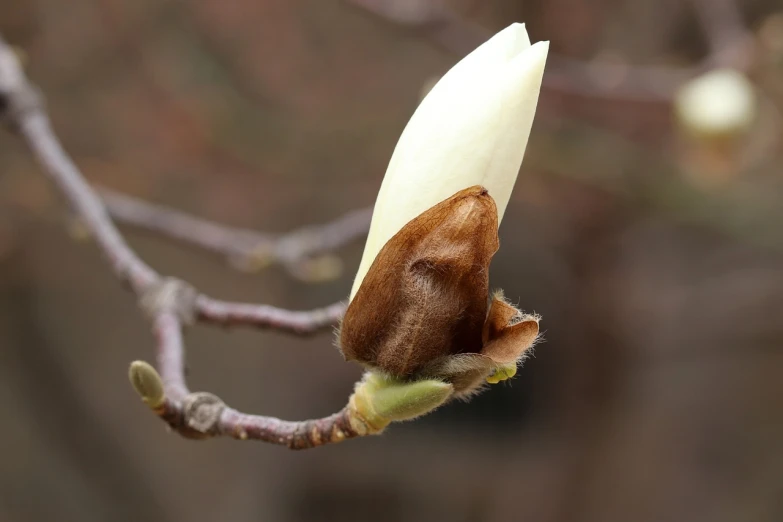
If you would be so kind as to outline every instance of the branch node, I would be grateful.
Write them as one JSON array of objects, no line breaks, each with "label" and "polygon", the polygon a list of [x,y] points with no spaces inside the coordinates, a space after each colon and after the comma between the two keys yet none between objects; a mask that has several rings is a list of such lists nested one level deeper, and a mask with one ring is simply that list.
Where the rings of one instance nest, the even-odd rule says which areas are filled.
[{"label": "branch node", "polygon": [[188,283],[179,279],[171,277],[166,277],[152,284],[142,292],[139,302],[141,308],[150,318],[162,313],[173,313],[184,325],[191,325],[195,321],[196,313],[196,301],[199,294],[194,287]]},{"label": "branch node", "polygon": [[228,262],[230,266],[242,272],[249,273],[256,273],[261,271],[272,265],[275,261],[275,257],[273,253],[267,245],[260,245],[247,252],[239,253],[228,256]]},{"label": "branch node", "polygon": [[[186,282],[172,278],[163,278],[136,255],[116,228],[102,203],[60,143],[45,112],[43,96],[27,81],[17,53],[0,37],[0,124],[6,123],[23,138],[46,173],[65,196],[109,262],[116,276],[138,296],[140,308],[151,318],[157,340],[158,369],[142,361],[133,362],[128,369],[129,380],[144,402],[174,431],[187,438],[198,439],[231,434],[240,439],[252,439],[304,448],[340,441],[367,433],[364,421],[350,418],[351,412],[346,409],[334,415],[309,421],[291,422],[269,417],[242,414],[227,407],[221,399],[210,393],[189,393],[185,379],[182,325],[192,323],[195,318],[219,324],[242,323],[275,328],[302,334],[313,332],[337,320],[345,310],[344,304],[338,303],[314,312],[294,312],[263,305],[221,302],[200,294]],[[241,230],[227,230],[197,219],[168,212],[176,237],[183,237],[217,251],[247,250],[247,244],[273,244],[277,239]],[[365,232],[370,216],[369,211],[361,211],[319,228],[321,233],[307,235],[310,243],[304,251],[309,255],[336,247]],[[208,241],[191,231],[210,231]],[[226,233],[234,243],[222,237]]]},{"label": "branch node", "polygon": [[196,392],[188,395],[183,401],[183,405],[185,421],[188,427],[202,434],[209,434],[215,431],[222,413],[226,406],[220,398],[213,394],[206,392]]}]

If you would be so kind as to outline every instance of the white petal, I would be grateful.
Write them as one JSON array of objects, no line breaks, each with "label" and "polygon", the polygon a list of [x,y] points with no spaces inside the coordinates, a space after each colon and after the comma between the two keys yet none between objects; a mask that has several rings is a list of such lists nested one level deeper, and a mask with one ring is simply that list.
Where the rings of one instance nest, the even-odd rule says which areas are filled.
[{"label": "white petal", "polygon": [[392,157],[377,200],[363,258],[352,291],[354,295],[377,254],[386,242],[413,218],[462,189],[475,185],[484,185],[495,200],[500,218],[502,218],[521,164],[535,113],[549,42],[539,42],[531,47],[523,24],[513,24],[496,35],[453,67],[428,94],[415,112],[402,134]]}]

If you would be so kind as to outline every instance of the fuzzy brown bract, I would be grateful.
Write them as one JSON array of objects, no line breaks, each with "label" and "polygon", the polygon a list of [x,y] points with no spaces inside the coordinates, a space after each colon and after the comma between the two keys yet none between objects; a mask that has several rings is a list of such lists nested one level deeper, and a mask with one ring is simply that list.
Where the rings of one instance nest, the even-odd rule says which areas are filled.
[{"label": "fuzzy brown bract", "polygon": [[459,192],[416,217],[388,241],[378,254],[346,312],[340,331],[339,343],[345,358],[399,378],[437,377],[454,383],[457,392],[475,388],[496,366],[514,363],[533,342],[538,332],[537,318],[523,315],[500,297],[494,297],[490,308],[488,275],[491,258],[498,249],[498,217],[494,200],[482,186],[473,186]]}]

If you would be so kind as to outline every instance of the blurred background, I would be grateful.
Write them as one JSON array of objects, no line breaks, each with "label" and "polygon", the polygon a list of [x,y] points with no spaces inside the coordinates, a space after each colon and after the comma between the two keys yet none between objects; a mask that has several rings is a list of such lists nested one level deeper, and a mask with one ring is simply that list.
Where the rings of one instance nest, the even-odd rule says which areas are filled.
[{"label": "blurred background", "polygon": [[[453,0],[162,0],[3,0],[0,33],[24,52],[29,75],[45,91],[55,130],[91,182],[225,224],[275,233],[324,222],[372,204],[397,137],[428,86],[485,38],[514,21],[526,22],[532,41],[549,39],[552,47],[537,117],[515,193],[501,228],[502,248],[492,264],[492,284],[526,310],[542,314],[545,340],[515,379],[465,404],[454,403],[417,422],[392,426],[386,434],[304,452],[225,439],[192,442],[171,434],[140,402],[125,377],[130,360],[151,359],[154,342],[147,323],[89,242],[80,241],[64,205],[15,135],[0,132],[0,483],[0,521],[161,521],[603,521],[783,521],[783,138],[783,6],[776,0]],[[361,370],[343,362],[329,333],[305,339],[241,328],[223,331],[196,325],[187,335],[191,388],[215,392],[238,409],[295,420],[323,416],[341,408]],[[362,251],[361,238],[296,270],[240,263],[137,229],[123,227],[132,245],[153,266],[223,298],[308,310],[346,297]]]}]

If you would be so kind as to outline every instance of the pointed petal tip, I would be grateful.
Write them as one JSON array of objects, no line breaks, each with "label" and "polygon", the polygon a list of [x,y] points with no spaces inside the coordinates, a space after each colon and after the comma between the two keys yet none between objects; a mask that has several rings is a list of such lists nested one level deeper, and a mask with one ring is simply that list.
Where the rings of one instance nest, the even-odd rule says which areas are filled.
[{"label": "pointed petal tip", "polygon": [[527,78],[542,77],[545,69],[549,48],[549,41],[540,41],[532,45],[520,53],[515,57],[513,62],[520,71],[526,71]]},{"label": "pointed petal tip", "polygon": [[508,64],[510,69],[518,71],[526,71],[520,78],[528,78],[538,76],[542,76],[547,60],[549,48],[549,41],[541,41],[535,43],[516,54],[512,60]]},{"label": "pointed petal tip", "polygon": [[[494,57],[491,61],[499,59],[503,62],[507,62],[531,46],[531,43],[525,25],[520,23],[513,23],[500,31],[491,37],[474,52],[481,50],[480,54],[486,53]],[[470,74],[475,74],[475,70]],[[482,61],[486,60],[482,57]]]},{"label": "pointed petal tip", "polygon": [[505,28],[495,35],[496,36],[500,34],[515,33],[520,36],[524,36],[526,43],[528,44],[517,50],[520,52],[527,49],[527,48],[534,47],[545,55],[548,53],[550,42],[549,40],[540,41],[535,43],[530,43],[529,36],[525,23],[515,22]]},{"label": "pointed petal tip", "polygon": [[548,53],[550,45],[549,39],[544,41],[540,41],[535,43],[531,45],[531,52],[532,54],[534,49],[543,56],[545,57]]}]

